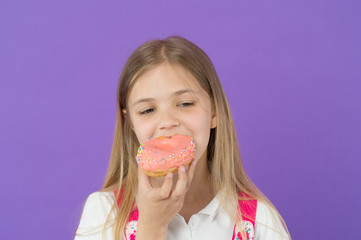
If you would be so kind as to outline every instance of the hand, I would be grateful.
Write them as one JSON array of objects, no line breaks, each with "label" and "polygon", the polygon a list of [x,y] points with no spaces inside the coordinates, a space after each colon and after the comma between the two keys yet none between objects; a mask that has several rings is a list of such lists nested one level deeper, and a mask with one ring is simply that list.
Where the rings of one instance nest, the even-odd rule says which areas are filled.
[{"label": "hand", "polygon": [[188,190],[193,178],[196,164],[195,159],[188,168],[182,167],[178,168],[178,178],[173,190],[172,191],[173,183],[173,174],[169,173],[165,176],[164,181],[161,187],[157,188],[152,187],[149,177],[138,167],[138,184],[137,205],[139,212],[137,239],[141,236],[147,236],[147,239],[151,239],[151,235],[158,239],[164,238],[165,239],[168,226],[169,223],[182,208],[185,195]]}]

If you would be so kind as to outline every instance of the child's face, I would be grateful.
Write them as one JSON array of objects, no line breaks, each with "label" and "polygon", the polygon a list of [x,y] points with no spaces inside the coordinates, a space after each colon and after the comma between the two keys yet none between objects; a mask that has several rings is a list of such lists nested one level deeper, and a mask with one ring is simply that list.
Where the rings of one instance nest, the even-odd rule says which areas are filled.
[{"label": "child's face", "polygon": [[128,102],[128,109],[132,127],[140,143],[151,137],[168,136],[175,134],[179,134],[191,136],[195,139],[197,149],[195,159],[206,158],[206,151],[209,140],[210,133],[210,129],[216,127],[216,117],[212,105],[211,100],[206,91],[201,88],[191,74],[178,65],[172,65],[168,63],[164,63],[144,73],[137,81],[134,85],[129,95]]}]

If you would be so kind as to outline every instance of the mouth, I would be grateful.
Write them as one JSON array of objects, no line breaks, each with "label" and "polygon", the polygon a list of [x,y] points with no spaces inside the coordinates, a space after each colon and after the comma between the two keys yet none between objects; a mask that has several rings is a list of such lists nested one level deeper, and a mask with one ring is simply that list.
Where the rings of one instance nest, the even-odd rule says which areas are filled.
[{"label": "mouth", "polygon": [[164,135],[156,137],[153,138],[160,139],[167,139],[165,138],[170,139],[177,135],[185,136],[189,136],[191,135],[181,134],[174,134],[170,135]]},{"label": "mouth", "polygon": [[163,139],[168,138],[169,139],[176,135],[179,135],[177,134],[172,134],[174,135],[164,136],[159,136],[154,138],[159,139]]}]

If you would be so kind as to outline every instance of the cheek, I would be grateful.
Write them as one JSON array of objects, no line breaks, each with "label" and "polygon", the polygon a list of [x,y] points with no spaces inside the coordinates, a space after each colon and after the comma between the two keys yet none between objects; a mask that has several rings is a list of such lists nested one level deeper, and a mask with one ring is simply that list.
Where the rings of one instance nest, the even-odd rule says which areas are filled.
[{"label": "cheek", "polygon": [[210,118],[211,116],[205,112],[201,113],[202,112],[198,112],[197,114],[192,115],[192,117],[189,117],[185,119],[187,127],[192,133],[194,136],[197,146],[196,158],[198,159],[203,155],[207,148],[209,140],[210,132]]},{"label": "cheek", "polygon": [[211,115],[207,112],[200,111],[196,111],[191,115],[186,117],[184,120],[187,124],[189,126],[195,131],[199,133],[199,132],[203,132],[209,130],[211,126]]},{"label": "cheek", "polygon": [[152,130],[153,129],[150,121],[143,121],[139,119],[135,119],[132,121],[133,125],[133,130],[135,133],[138,139],[139,143],[143,143],[145,140],[151,136]]}]

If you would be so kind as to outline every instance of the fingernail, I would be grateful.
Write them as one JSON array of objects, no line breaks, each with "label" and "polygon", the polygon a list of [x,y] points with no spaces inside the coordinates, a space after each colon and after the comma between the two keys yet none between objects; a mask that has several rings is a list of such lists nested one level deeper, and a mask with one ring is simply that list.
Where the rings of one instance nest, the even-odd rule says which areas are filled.
[{"label": "fingernail", "polygon": [[184,172],[185,170],[184,166],[181,166],[180,169],[180,171]]},{"label": "fingernail", "polygon": [[172,178],[173,174],[171,172],[166,175],[168,178]]}]

